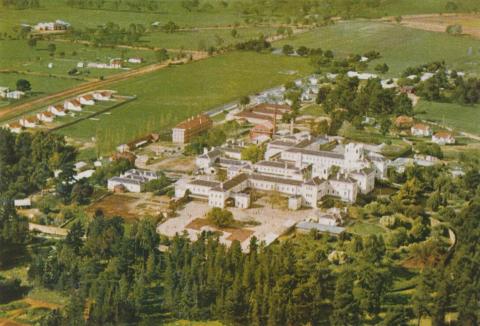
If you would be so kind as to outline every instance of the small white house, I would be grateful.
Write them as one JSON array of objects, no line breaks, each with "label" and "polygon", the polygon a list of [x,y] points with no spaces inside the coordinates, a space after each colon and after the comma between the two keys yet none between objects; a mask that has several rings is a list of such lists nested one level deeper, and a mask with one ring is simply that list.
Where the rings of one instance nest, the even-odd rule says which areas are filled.
[{"label": "small white house", "polygon": [[7,93],[11,90],[7,87],[0,87],[0,97],[5,98],[6,98]]},{"label": "small white house", "polygon": [[16,91],[7,92],[5,97],[8,99],[13,99],[17,100],[22,98],[25,94],[24,92],[15,90]]},{"label": "small white house", "polygon": [[428,125],[420,123],[417,123],[411,127],[411,133],[413,136],[424,137],[428,137],[432,135],[432,129]]},{"label": "small white house", "polygon": [[78,102],[79,101],[81,105],[86,105],[90,106],[95,105],[94,97],[93,96],[88,94],[89,95],[83,95],[78,98]]},{"label": "small white house", "polygon": [[140,64],[143,63],[143,58],[137,57],[133,57],[128,59],[128,63],[136,64]]},{"label": "small white house", "polygon": [[432,142],[436,143],[440,145],[453,144],[455,144],[456,141],[454,137],[451,133],[445,131],[441,131],[436,133],[432,136]]},{"label": "small white house", "polygon": [[52,105],[48,106],[48,111],[52,113],[56,116],[65,116],[68,111],[60,104],[56,104],[58,105]]},{"label": "small white house", "polygon": [[30,117],[25,117],[20,119],[19,121],[20,125],[26,128],[33,128],[37,127],[38,121],[36,117],[32,116]]},{"label": "small white house", "polygon": [[31,207],[31,199],[29,198],[25,198],[23,199],[15,199],[14,201],[14,205],[15,207],[26,208]]},{"label": "small white house", "polygon": [[71,111],[74,111],[78,112],[82,111],[82,107],[81,103],[77,100],[76,99],[72,99],[70,100],[66,100],[64,103],[64,108]]},{"label": "small white house", "polygon": [[37,116],[38,120],[49,123],[53,122],[55,115],[52,113],[48,111],[43,111],[45,112],[38,113]]}]

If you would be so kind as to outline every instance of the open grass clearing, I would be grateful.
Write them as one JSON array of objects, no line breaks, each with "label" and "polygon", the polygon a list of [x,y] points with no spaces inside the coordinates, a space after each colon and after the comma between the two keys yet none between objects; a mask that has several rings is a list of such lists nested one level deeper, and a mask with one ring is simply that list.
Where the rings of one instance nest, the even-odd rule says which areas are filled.
[{"label": "open grass clearing", "polygon": [[478,50],[480,46],[480,41],[471,37],[457,37],[446,34],[413,29],[394,24],[361,20],[342,22],[310,31],[296,36],[289,40],[284,40],[274,44],[277,48],[289,43],[296,47],[303,45],[312,48],[331,49],[338,56],[346,56],[350,54],[362,54],[372,50],[380,51],[382,58],[370,63],[369,70],[373,71],[374,66],[378,63],[386,62],[391,69],[385,76],[396,77],[408,67],[415,66],[434,61],[445,61],[450,68],[480,74],[480,54]]},{"label": "open grass clearing", "polygon": [[[191,116],[239,98],[286,82],[311,73],[311,67],[306,59],[245,52],[235,52],[188,64],[172,67],[131,80],[114,84],[110,86],[122,94],[137,95],[137,100],[127,104],[96,121],[86,120],[67,128],[58,131],[72,138],[87,139],[96,137],[101,152],[111,151],[115,146],[152,131],[167,132],[175,124]],[[283,73],[289,70],[297,71],[296,75],[290,75]]]},{"label": "open grass clearing", "polygon": [[480,105],[470,106],[461,105],[456,103],[440,103],[436,102],[420,101],[415,109],[417,113],[418,118],[444,125],[459,131],[464,131],[470,133],[475,134],[480,136]]}]

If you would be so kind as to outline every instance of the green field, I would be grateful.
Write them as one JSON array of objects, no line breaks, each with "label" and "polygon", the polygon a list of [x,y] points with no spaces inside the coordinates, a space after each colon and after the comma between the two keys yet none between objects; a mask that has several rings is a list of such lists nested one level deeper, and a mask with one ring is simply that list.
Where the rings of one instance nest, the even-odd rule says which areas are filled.
[{"label": "green field", "polygon": [[420,101],[416,108],[417,117],[427,120],[436,122],[453,128],[459,130],[475,134],[480,135],[480,105],[472,106],[465,106],[454,103],[438,103],[434,102]]},{"label": "green field", "polygon": [[[278,48],[284,44],[290,44],[297,47],[301,45],[313,48],[331,49],[339,56],[345,56],[351,54],[362,54],[371,50],[378,50],[383,57],[370,64],[370,71],[378,63],[386,62],[390,67],[389,76],[398,76],[405,68],[422,64],[437,60],[441,61],[445,60],[450,68],[480,74],[480,67],[478,63],[480,59],[480,41],[467,36],[461,37],[451,36],[445,33],[438,33],[412,29],[394,24],[356,20],[358,21],[342,22],[296,36],[292,39],[274,43]],[[473,51],[471,55],[468,54],[470,47]]]},{"label": "green field", "polygon": [[[18,79],[27,79],[31,84],[32,89],[32,93],[31,97],[20,100],[12,100],[11,103],[20,103],[20,101],[27,100],[34,96],[43,95],[58,91],[64,90],[76,86],[83,81],[71,78],[55,77],[49,77],[48,75],[42,76],[13,73],[0,73],[0,86],[8,87],[15,90],[15,84]],[[0,100],[0,111],[2,106],[9,104],[9,102],[5,100]]]},{"label": "green field", "polygon": [[[99,121],[86,120],[60,131],[64,134],[75,138],[86,139],[97,137],[101,151],[108,151],[121,143],[151,131],[166,132],[176,123],[190,116],[264,89],[280,84],[311,72],[311,68],[306,59],[244,52],[236,52],[185,65],[172,67],[131,80],[112,85],[111,88],[122,94],[137,95],[138,99],[115,110],[108,116],[102,116]],[[290,70],[299,72],[295,75],[289,75],[284,72]]]}]

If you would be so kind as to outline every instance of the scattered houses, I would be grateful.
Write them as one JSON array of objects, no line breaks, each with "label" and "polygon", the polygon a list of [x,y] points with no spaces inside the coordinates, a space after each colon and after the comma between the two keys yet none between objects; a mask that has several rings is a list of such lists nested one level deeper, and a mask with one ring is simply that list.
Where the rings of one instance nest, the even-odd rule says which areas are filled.
[{"label": "scattered houses", "polygon": [[195,136],[211,128],[214,122],[208,116],[204,115],[199,115],[190,118],[176,125],[172,130],[172,141],[175,143],[184,144],[189,142]]},{"label": "scattered houses", "polygon": [[432,131],[431,127],[425,124],[421,123],[415,123],[411,128],[411,134],[414,136],[425,137],[429,137],[432,135]]},{"label": "scattered houses", "polygon": [[452,133],[445,131],[439,131],[432,136],[432,142],[436,143],[440,145],[453,144],[455,144],[456,140],[453,135]]},{"label": "scattered houses", "polygon": [[5,94],[5,98],[10,99],[18,100],[25,96],[25,92],[20,91],[16,90],[12,91],[10,91]]}]

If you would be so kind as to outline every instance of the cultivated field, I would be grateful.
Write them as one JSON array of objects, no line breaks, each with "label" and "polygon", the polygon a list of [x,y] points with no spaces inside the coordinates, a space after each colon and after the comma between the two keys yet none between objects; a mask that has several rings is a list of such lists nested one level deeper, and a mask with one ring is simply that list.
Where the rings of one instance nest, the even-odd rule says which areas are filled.
[{"label": "cultivated field", "polygon": [[464,106],[454,103],[438,103],[434,102],[420,101],[415,109],[418,113],[416,117],[441,124],[459,130],[478,135],[480,136],[480,105],[472,106]]},{"label": "cultivated field", "polygon": [[[414,66],[437,60],[445,60],[450,68],[480,74],[480,54],[478,50],[480,46],[480,41],[470,37],[459,37],[451,36],[445,33],[437,33],[414,29],[388,23],[372,22],[358,20],[356,21],[342,22],[298,35],[290,40],[285,40],[274,44],[278,47],[287,44],[297,46],[304,45],[308,47],[319,47],[323,49],[332,49],[337,55],[344,56],[351,54],[361,54],[371,50],[377,50],[383,56],[375,62],[386,62],[391,68],[387,75],[396,76],[409,66]],[[370,65],[371,71],[376,63]]]},{"label": "cultivated field", "polygon": [[[102,151],[106,153],[119,144],[151,131],[168,132],[173,125],[190,116],[231,101],[243,96],[280,84],[311,72],[311,68],[306,59],[242,52],[236,52],[189,64],[171,67],[160,71],[144,75],[135,79],[110,85],[120,93],[136,95],[138,99],[114,111],[108,116],[103,117],[98,121],[86,120],[59,132],[74,138],[89,139],[96,136]],[[290,69],[298,72],[293,75],[286,74]]]},{"label": "cultivated field", "polygon": [[480,15],[476,14],[446,14],[442,15],[415,15],[402,17],[401,25],[424,30],[438,32],[445,32],[447,27],[447,26],[457,24],[462,26],[463,32],[464,34],[468,34],[476,38],[480,38]]}]

